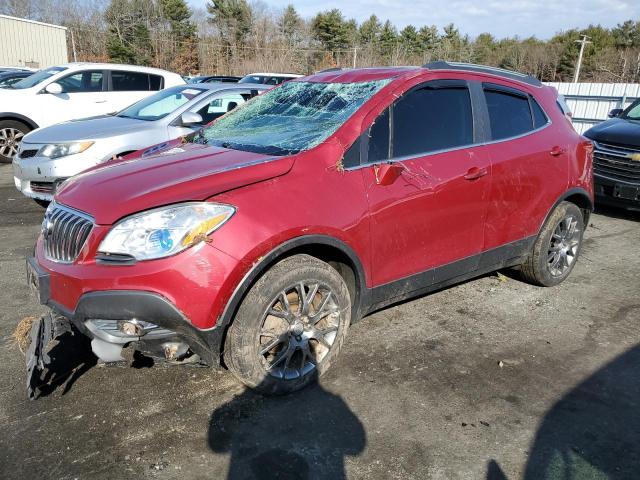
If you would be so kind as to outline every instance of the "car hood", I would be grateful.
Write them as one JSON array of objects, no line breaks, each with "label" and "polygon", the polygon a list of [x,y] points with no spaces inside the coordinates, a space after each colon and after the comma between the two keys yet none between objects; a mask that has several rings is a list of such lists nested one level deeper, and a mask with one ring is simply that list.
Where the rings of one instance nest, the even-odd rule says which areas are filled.
[{"label": "car hood", "polygon": [[55,201],[87,213],[94,217],[97,224],[109,225],[121,218],[137,212],[169,204],[186,201],[201,201],[219,193],[286,174],[294,164],[294,157],[277,157],[204,145],[179,143],[166,154],[108,162],[67,180],[56,193]]},{"label": "car hood", "polygon": [[619,118],[615,118],[599,124],[586,131],[584,135],[589,138],[598,142],[609,143],[617,145],[622,145],[640,147],[640,121],[631,121]]},{"label": "car hood", "polygon": [[108,115],[93,117],[65,122],[36,130],[25,137],[24,141],[28,143],[36,143],[41,144],[48,143],[71,142],[81,140],[95,140],[114,137],[145,129],[157,127],[156,122],[151,122]]}]

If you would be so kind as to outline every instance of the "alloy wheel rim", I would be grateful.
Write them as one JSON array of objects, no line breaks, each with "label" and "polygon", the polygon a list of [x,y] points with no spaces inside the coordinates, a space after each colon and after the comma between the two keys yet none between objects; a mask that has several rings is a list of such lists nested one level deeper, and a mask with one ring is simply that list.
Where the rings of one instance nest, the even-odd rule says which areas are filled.
[{"label": "alloy wheel rim", "polygon": [[17,129],[8,127],[9,128],[0,129],[0,155],[8,158],[12,158],[16,155],[18,151],[18,147],[21,140],[24,135],[24,133]]},{"label": "alloy wheel rim", "polygon": [[568,215],[561,220],[555,228],[551,238],[547,255],[547,267],[550,273],[554,277],[558,277],[564,275],[571,267],[576,259],[580,243],[581,233],[578,227],[578,221],[576,217],[572,215]]},{"label": "alloy wheel rim", "polygon": [[337,297],[328,286],[318,282],[299,282],[281,291],[270,302],[263,316],[258,337],[258,355],[263,366],[270,375],[279,379],[290,380],[303,377],[314,371],[330,352],[336,340],[340,322],[340,310],[337,303]]}]

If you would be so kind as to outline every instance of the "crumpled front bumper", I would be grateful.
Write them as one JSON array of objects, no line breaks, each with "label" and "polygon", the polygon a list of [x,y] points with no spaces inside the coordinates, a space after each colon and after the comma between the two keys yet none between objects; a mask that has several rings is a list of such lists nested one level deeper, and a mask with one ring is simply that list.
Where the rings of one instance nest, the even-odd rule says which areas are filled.
[{"label": "crumpled front bumper", "polygon": [[[164,342],[186,342],[191,350],[199,356],[201,362],[214,367],[220,367],[220,346],[223,332],[221,328],[202,330],[194,327],[181,311],[167,299],[156,293],[138,290],[110,290],[89,292],[82,295],[73,312],[51,298],[50,293],[50,274],[42,268],[34,257],[28,257],[27,262],[27,278],[30,285],[37,293],[40,303],[49,306],[53,311],[69,320],[79,332],[91,338],[98,348],[102,348],[106,356],[110,347],[115,354],[128,343],[135,342],[141,346],[141,350],[155,350]],[[120,321],[129,321],[134,320],[155,324],[163,330],[163,335],[133,336],[115,338],[105,330],[98,330],[94,327],[99,324],[114,323]]]}]

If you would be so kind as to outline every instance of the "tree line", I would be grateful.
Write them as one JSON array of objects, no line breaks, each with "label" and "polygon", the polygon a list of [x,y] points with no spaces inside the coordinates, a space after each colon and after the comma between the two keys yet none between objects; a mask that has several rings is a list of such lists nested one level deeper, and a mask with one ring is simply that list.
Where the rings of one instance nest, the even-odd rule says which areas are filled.
[{"label": "tree line", "polygon": [[303,19],[292,5],[276,10],[259,1],[235,0],[208,0],[206,9],[191,10],[185,0],[5,0],[0,7],[0,13],[68,26],[73,35],[69,48],[78,61],[108,61],[156,66],[187,74],[241,74],[262,70],[308,74],[322,68],[387,65],[419,65],[439,59],[485,64],[529,73],[545,81],[572,81],[580,46],[576,41],[586,34],[590,43],[586,45],[580,79],[586,82],[640,82],[640,21],[629,20],[610,29],[597,25],[563,31],[546,40],[514,37],[498,39],[490,33],[483,33],[474,38],[461,32],[453,23],[441,29],[434,25],[409,25],[399,29],[390,22],[373,15],[361,23],[347,18],[337,9],[323,11],[309,19]]}]

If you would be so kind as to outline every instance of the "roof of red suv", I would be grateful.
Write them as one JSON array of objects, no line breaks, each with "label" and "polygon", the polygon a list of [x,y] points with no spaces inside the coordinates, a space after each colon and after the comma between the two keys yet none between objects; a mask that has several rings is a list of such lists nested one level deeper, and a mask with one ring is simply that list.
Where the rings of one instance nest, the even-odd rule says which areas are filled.
[{"label": "roof of red suv", "polygon": [[489,66],[453,62],[438,61],[428,63],[421,67],[412,66],[396,67],[379,67],[348,69],[342,69],[338,68],[330,69],[299,79],[299,81],[345,83],[361,82],[403,77],[409,77],[421,72],[447,70],[488,75],[537,87],[541,87],[542,83],[537,79],[529,75],[517,72]]},{"label": "roof of red suv", "polygon": [[373,81],[399,77],[424,70],[419,67],[374,67],[372,68],[342,69],[332,69],[320,72],[300,79],[295,81],[326,82],[347,83]]}]

